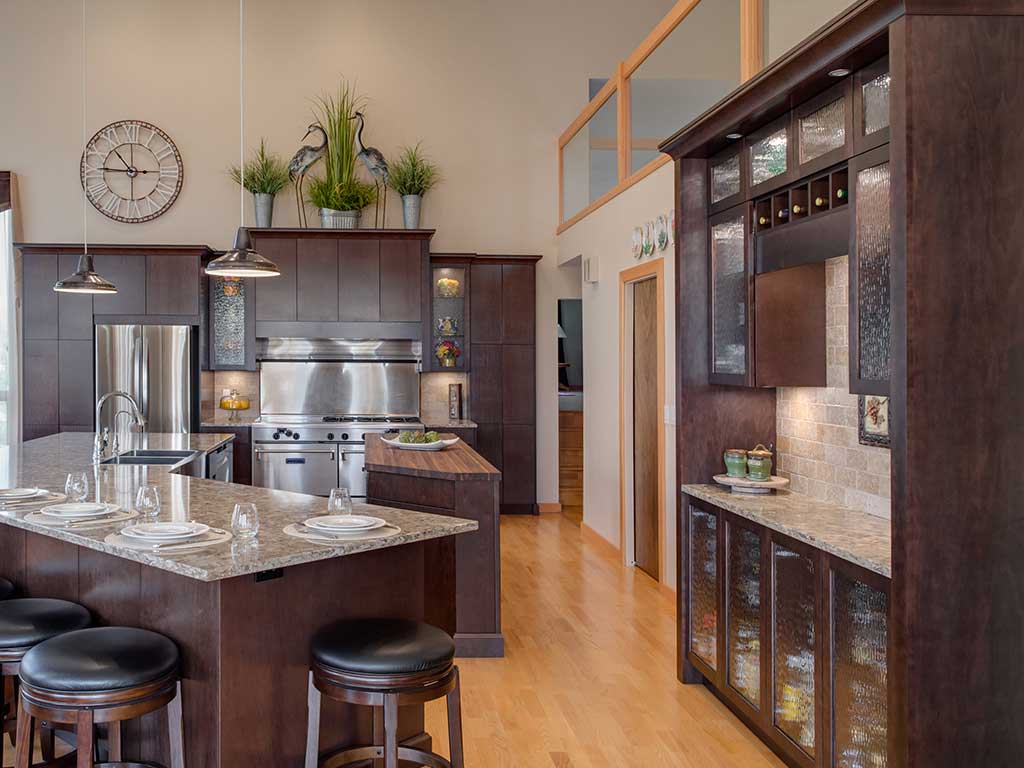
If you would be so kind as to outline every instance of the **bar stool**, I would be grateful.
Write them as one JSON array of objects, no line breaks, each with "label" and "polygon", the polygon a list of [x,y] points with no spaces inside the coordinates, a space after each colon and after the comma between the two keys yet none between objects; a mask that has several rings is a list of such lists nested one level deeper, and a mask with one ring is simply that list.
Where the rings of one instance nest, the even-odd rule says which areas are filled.
[{"label": "bar stool", "polygon": [[29,768],[32,725],[37,720],[74,726],[77,742],[77,768],[92,768],[95,743],[94,725],[107,723],[109,762],[102,765],[131,767],[156,766],[152,763],[121,762],[121,722],[153,712],[167,706],[172,768],[183,768],[184,761],[178,649],[171,640],[155,632],[128,627],[101,627],[70,632],[41,643],[26,653],[21,663],[19,675],[21,685],[15,763],[16,768]]},{"label": "bar stool", "polygon": [[0,577],[0,600],[6,600],[13,596],[15,589],[13,583],[4,578]]},{"label": "bar stool", "polygon": [[[2,715],[0,734],[10,734],[13,742],[16,729],[15,705],[20,664],[29,650],[40,643],[64,633],[88,627],[91,622],[90,613],[82,606],[65,600],[37,598],[7,599],[0,602],[0,673],[3,679],[0,688],[0,711]],[[54,760],[54,745],[52,729],[47,728],[42,734],[42,753],[45,762]],[[27,736],[31,744],[32,733]]]},{"label": "bar stool", "polygon": [[[422,622],[391,619],[343,620],[320,629],[313,637],[305,768],[339,768],[363,761],[383,758],[385,768],[398,768],[398,760],[438,768],[463,768],[459,671],[453,663],[455,648],[453,639],[442,630]],[[344,748],[331,753],[319,755],[319,731],[321,694],[332,700],[383,709],[384,744]],[[397,745],[398,709],[402,705],[420,704],[447,696],[451,762],[433,752]]]}]

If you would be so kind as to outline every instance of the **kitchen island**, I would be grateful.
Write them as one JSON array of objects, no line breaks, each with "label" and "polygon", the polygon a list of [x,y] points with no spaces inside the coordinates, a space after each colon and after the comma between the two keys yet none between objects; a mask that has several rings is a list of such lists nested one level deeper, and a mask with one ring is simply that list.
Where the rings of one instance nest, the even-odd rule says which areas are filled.
[{"label": "kitchen island", "polygon": [[[501,630],[500,607],[500,492],[501,473],[465,442],[461,441],[440,451],[428,452],[393,448],[384,443],[378,435],[367,435],[364,467],[368,474],[368,500],[374,503],[424,512],[437,513],[474,521],[478,526],[477,530],[456,540],[457,563],[455,576],[457,597],[456,646],[458,655],[465,657],[495,657],[504,655],[504,640]],[[443,438],[452,438],[452,434],[441,433]]]},{"label": "kitchen island", "polygon": [[[91,465],[91,434],[64,433],[26,442],[4,457],[0,471],[4,484],[61,490],[67,472],[86,469],[90,478],[90,498],[129,508],[140,483],[158,486],[162,503],[159,520],[194,520],[228,530],[234,503],[251,501],[259,508],[261,528],[255,543],[238,541],[192,552],[152,552],[120,547],[104,542],[117,527],[57,529],[28,522],[25,511],[0,512],[0,573],[14,582],[22,596],[71,599],[89,608],[96,624],[136,626],[160,632],[177,642],[182,656],[186,759],[187,766],[300,766],[304,750],[310,636],[321,626],[342,617],[380,616],[420,619],[455,632],[455,535],[475,530],[473,521],[384,507],[364,509],[402,529],[395,537],[326,545],[284,535],[283,527],[326,511],[323,498],[187,477],[161,466]],[[331,703],[321,715],[321,746],[369,743],[380,726],[369,709]],[[161,712],[126,724],[125,758],[169,762]],[[211,451],[233,437],[229,434],[148,435],[129,447]],[[428,745],[431,737],[423,731],[422,706],[402,709],[399,737],[412,746]]]}]

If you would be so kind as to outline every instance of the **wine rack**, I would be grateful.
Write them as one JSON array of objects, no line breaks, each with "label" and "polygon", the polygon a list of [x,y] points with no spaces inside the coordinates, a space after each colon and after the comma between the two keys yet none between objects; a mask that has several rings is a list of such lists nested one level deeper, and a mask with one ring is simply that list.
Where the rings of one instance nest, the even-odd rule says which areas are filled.
[{"label": "wine rack", "polygon": [[849,200],[849,175],[847,167],[843,166],[832,170],[761,199],[754,201],[754,231],[759,232],[780,227],[832,211],[847,205]]}]

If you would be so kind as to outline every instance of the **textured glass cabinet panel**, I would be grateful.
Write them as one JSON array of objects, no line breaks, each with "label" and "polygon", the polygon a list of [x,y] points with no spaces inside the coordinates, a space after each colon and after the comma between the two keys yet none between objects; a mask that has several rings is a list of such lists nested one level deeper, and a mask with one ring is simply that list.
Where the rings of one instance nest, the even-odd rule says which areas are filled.
[{"label": "textured glass cabinet panel", "polygon": [[727,602],[728,677],[729,684],[745,698],[755,708],[760,709],[760,694],[761,672],[760,658],[761,646],[761,553],[760,538],[758,534],[746,528],[729,525]]},{"label": "textured glass cabinet panel", "polygon": [[846,139],[845,122],[846,102],[842,97],[799,119],[799,156],[801,164],[808,162],[844,145]]},{"label": "textured glass cabinet panel", "polygon": [[715,373],[743,375],[746,370],[747,320],[747,281],[745,261],[744,217],[739,213],[736,218],[721,222],[711,227],[711,264],[713,287],[712,303],[713,369]]},{"label": "textured glass cabinet panel", "polygon": [[717,550],[718,517],[691,505],[690,510],[690,647],[693,653],[713,668],[717,667]]},{"label": "textured glass cabinet panel", "polygon": [[773,719],[776,726],[812,757],[815,751],[815,570],[812,559],[775,543],[773,547],[773,589],[774,609],[773,631],[774,647]]},{"label": "textured glass cabinet panel", "polygon": [[741,189],[740,168],[740,155],[736,154],[711,165],[711,202],[715,203],[740,193]]},{"label": "textured glass cabinet panel", "polygon": [[245,313],[246,285],[243,279],[215,277],[211,279],[212,294],[212,313],[213,341],[211,353],[217,366],[230,367],[243,367],[246,362],[246,332]]},{"label": "textured glass cabinet panel", "polygon": [[890,73],[885,73],[862,85],[863,119],[863,135],[869,135],[890,125],[890,110],[889,106],[890,92]]},{"label": "textured glass cabinet panel", "polygon": [[777,131],[754,142],[750,147],[751,185],[760,184],[787,171],[787,154],[788,138],[786,129],[782,128]]},{"label": "textured glass cabinet panel", "polygon": [[890,205],[890,167],[888,162],[858,171],[856,182],[856,228],[858,344],[859,348],[858,371],[861,379],[873,381],[887,381],[889,376],[891,311],[890,306],[890,247],[892,231]]},{"label": "textured glass cabinet panel", "polygon": [[888,595],[834,570],[832,598],[832,663],[834,768],[887,768],[887,635]]}]

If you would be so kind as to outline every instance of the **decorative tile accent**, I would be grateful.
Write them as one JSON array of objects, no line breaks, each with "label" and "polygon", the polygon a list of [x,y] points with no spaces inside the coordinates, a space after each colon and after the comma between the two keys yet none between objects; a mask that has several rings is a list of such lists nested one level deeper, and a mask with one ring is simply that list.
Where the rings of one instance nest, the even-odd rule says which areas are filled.
[{"label": "decorative tile accent", "polygon": [[848,257],[844,256],[826,261],[827,388],[778,388],[777,419],[777,457],[779,474],[790,479],[793,492],[886,518],[890,518],[890,453],[888,449],[862,445],[858,442],[857,429],[858,396],[849,393],[848,343]]}]

